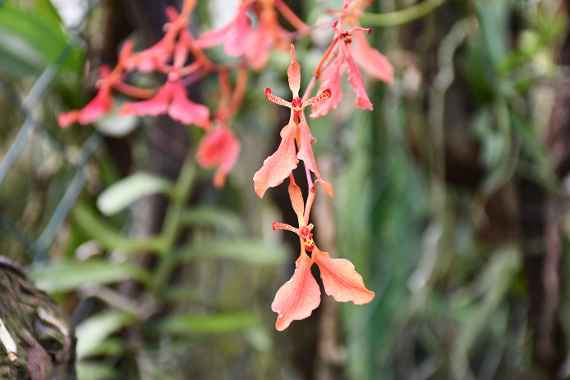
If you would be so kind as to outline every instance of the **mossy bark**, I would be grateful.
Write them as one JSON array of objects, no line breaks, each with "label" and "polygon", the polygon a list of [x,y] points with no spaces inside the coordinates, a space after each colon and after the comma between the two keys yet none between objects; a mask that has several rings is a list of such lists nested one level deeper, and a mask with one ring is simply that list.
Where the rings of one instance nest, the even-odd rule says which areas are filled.
[{"label": "mossy bark", "polygon": [[0,255],[0,380],[75,380],[74,355],[75,347],[73,333],[66,320],[52,300],[43,292],[37,289],[18,266]]}]

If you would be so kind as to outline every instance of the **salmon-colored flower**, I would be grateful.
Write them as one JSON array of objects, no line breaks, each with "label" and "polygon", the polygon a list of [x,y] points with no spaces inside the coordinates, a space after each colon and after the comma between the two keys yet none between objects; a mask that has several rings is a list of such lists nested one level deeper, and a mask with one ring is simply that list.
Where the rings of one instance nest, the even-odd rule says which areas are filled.
[{"label": "salmon-colored flower", "polygon": [[218,126],[209,130],[207,134],[202,140],[199,146],[197,154],[197,161],[203,167],[209,168],[218,166],[218,168],[214,177],[214,186],[221,187],[224,185],[226,177],[235,164],[239,156],[240,148],[240,144],[230,129],[224,126]]},{"label": "salmon-colored flower", "polygon": [[314,309],[320,305],[320,290],[311,272],[311,268],[314,263],[318,266],[326,294],[331,295],[337,302],[345,302],[350,301],[356,304],[366,304],[374,298],[375,293],[367,289],[360,274],[355,270],[354,265],[347,259],[332,259],[328,253],[320,250],[313,240],[313,225],[308,223],[310,213],[316,193],[316,187],[311,187],[305,204],[301,191],[291,174],[288,189],[291,202],[298,219],[299,228],[283,223],[273,223],[273,229],[290,231],[298,235],[300,242],[300,255],[297,260],[294,275],[277,292],[271,309],[278,314],[275,326],[277,330],[281,331],[285,329],[295,320],[299,320],[309,317]]},{"label": "salmon-colored flower", "polygon": [[231,89],[228,72],[224,70],[219,73],[220,93],[219,105],[215,117],[215,121],[216,127],[210,129],[200,143],[197,154],[197,160],[200,165],[205,168],[218,167],[214,179],[214,185],[221,188],[225,183],[226,176],[234,166],[239,156],[240,150],[240,143],[230,128],[230,121],[241,103],[246,89],[247,79],[247,72],[244,68],[238,71],[236,84],[233,90]]},{"label": "salmon-colored flower", "polygon": [[65,128],[73,124],[78,123],[82,125],[89,124],[95,121],[104,114],[108,112],[112,107],[113,103],[111,95],[111,83],[105,83],[100,86],[95,97],[82,109],[59,114],[58,119],[58,123],[60,127]]},{"label": "salmon-colored flower", "polygon": [[168,74],[168,81],[160,87],[156,94],[150,99],[144,101],[134,102],[124,104],[120,112],[124,115],[153,116],[164,114],[168,114],[171,118],[184,124],[193,124],[203,128],[208,128],[209,124],[210,114],[208,108],[204,105],[193,102],[187,97],[186,90],[181,78],[186,75],[193,74],[202,70],[208,64],[199,60],[187,66],[184,66],[188,58],[189,52],[192,48],[192,42],[190,34],[186,31],[182,31],[177,42],[174,46],[174,50],[168,54],[173,54],[173,62],[171,66],[161,62],[157,67]]},{"label": "salmon-colored flower", "polygon": [[265,160],[262,166],[253,177],[255,190],[258,196],[262,197],[268,188],[275,187],[282,183],[297,166],[298,160],[302,160],[307,170],[323,183],[328,193],[332,195],[332,186],[322,179],[312,148],[314,140],[304,114],[304,109],[309,106],[314,107],[330,98],[332,92],[328,89],[324,89],[315,97],[303,101],[299,94],[301,81],[300,66],[296,59],[295,48],[291,45],[290,55],[291,61],[288,70],[288,76],[289,86],[292,93],[292,100],[288,101],[273,94],[270,88],[266,88],[265,93],[266,98],[271,102],[291,109],[290,119],[288,124],[280,131],[281,141],[276,151]]},{"label": "salmon-colored flower", "polygon": [[152,98],[144,101],[137,102],[125,103],[119,112],[124,115],[153,116],[157,116],[163,114],[168,114],[171,118],[184,124],[193,124],[202,128],[208,128],[209,124],[209,111],[206,106],[193,102],[187,97],[185,87],[180,80],[169,80],[164,84]]},{"label": "salmon-colored flower", "polygon": [[320,89],[329,89],[333,92],[330,99],[313,107],[311,117],[318,117],[326,115],[339,104],[342,98],[342,75],[347,71],[349,83],[356,95],[355,105],[359,108],[372,111],[373,106],[366,92],[365,85],[360,72],[359,65],[371,76],[390,84],[393,82],[393,69],[386,57],[369,45],[366,37],[367,29],[357,26],[348,29],[344,29],[341,22],[337,21],[333,24],[335,31],[335,37],[325,54],[325,56],[317,69],[316,75],[320,77],[321,82]]},{"label": "salmon-colored flower", "polygon": [[[287,6],[282,0],[243,0],[234,19],[224,26],[218,29],[204,33],[196,41],[196,47],[201,48],[207,48],[223,44],[225,54],[235,57],[244,57],[249,66],[256,70],[262,68],[266,63],[273,48],[286,48],[292,40],[292,34],[285,30],[278,22],[278,12],[300,33],[306,33],[309,29]],[[248,13],[254,14],[258,21],[258,25],[254,26]]]},{"label": "salmon-colored flower", "polygon": [[176,45],[176,40],[179,33],[187,27],[186,23],[187,19],[182,15],[178,13],[176,9],[172,7],[167,7],[166,12],[169,21],[165,26],[165,33],[159,41],[150,47],[134,54],[126,61],[126,67],[130,70],[137,69],[138,71],[147,73],[160,70],[171,58],[174,52]]},{"label": "salmon-colored flower", "polygon": [[122,81],[122,77],[126,68],[126,63],[132,54],[133,42],[129,40],[123,46],[119,55],[118,63],[112,71],[105,65],[101,65],[99,79],[97,83],[98,90],[96,95],[84,108],[60,114],[58,117],[58,124],[62,127],[67,127],[72,124],[77,123],[83,125],[93,123],[100,117],[111,110],[113,105],[112,94],[113,89],[120,91],[128,95],[144,98],[149,96],[151,92],[147,90],[134,87],[127,84]]}]

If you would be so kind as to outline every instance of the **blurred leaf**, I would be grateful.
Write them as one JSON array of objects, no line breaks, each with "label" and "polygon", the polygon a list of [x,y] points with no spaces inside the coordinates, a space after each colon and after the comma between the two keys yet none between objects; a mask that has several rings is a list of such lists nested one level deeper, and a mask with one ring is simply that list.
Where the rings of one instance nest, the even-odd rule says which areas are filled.
[{"label": "blurred leaf", "polygon": [[220,227],[235,234],[243,232],[244,228],[243,222],[236,214],[220,208],[211,206],[200,206],[184,211],[181,217],[181,222],[185,224],[194,225],[206,225],[216,227]]},{"label": "blurred leaf", "polygon": [[42,58],[35,50],[30,47],[20,38],[3,33],[0,32],[0,72],[14,78],[36,75],[41,71],[44,66],[42,63]]},{"label": "blurred leaf", "polygon": [[172,189],[172,184],[165,179],[144,173],[136,173],[110,186],[98,197],[97,204],[98,208],[106,215],[111,215],[119,212],[139,199],[152,194],[159,193],[166,193]]},{"label": "blurred leaf", "polygon": [[103,364],[94,364],[90,363],[80,362],[77,366],[77,372],[78,380],[104,380],[113,379],[117,378],[115,369],[111,365]]},{"label": "blurred leaf", "polygon": [[[519,254],[514,248],[508,248],[496,253],[484,269],[478,280],[478,292],[468,293],[471,298],[469,308],[464,316],[456,343],[451,355],[452,369],[456,378],[470,378],[469,354],[478,337],[483,335],[485,330],[489,328],[489,322],[493,315],[495,320],[501,304],[519,268],[520,263]],[[453,307],[466,309],[466,301],[463,294],[459,293],[459,297],[453,300]],[[455,311],[455,315],[461,314]]]},{"label": "blurred leaf", "polygon": [[99,131],[106,135],[114,137],[123,137],[127,135],[139,125],[137,116],[131,115],[122,115],[118,112],[124,102],[119,100],[115,100],[112,110],[96,121],[95,125]]},{"label": "blurred leaf", "polygon": [[246,338],[251,345],[257,350],[263,352],[270,352],[272,348],[272,341],[270,333],[261,325],[257,325],[247,330],[246,334]]},{"label": "blurred leaf", "polygon": [[181,248],[182,257],[186,259],[201,258],[228,258],[246,262],[252,264],[276,264],[282,262],[286,256],[284,249],[279,245],[258,240],[251,240],[243,239],[235,240],[196,240],[191,245]]},{"label": "blurred leaf", "polygon": [[236,312],[234,313],[225,313],[210,315],[204,315],[188,314],[175,316],[168,318],[161,324],[161,328],[166,332],[173,334],[215,334],[237,332],[251,327],[256,325],[260,322],[254,313],[246,312]]},{"label": "blurred leaf", "polygon": [[57,10],[52,3],[51,0],[34,0],[34,8],[42,17],[50,19],[54,23],[60,25],[62,21],[60,16]]},{"label": "blurred leaf", "polygon": [[109,336],[135,321],[134,317],[128,314],[116,311],[107,311],[96,315],[84,321],[76,328],[77,346],[77,355],[79,360],[99,351],[99,346],[105,342]]},{"label": "blurred leaf", "polygon": [[86,234],[96,240],[100,244],[106,248],[111,249],[118,249],[125,253],[142,251],[147,250],[159,250],[162,242],[158,239],[144,239],[130,238],[122,235],[115,230],[109,225],[100,219],[96,213],[91,208],[80,202],[78,203],[73,211],[73,217],[77,223]]},{"label": "blurred leaf", "polygon": [[62,67],[75,72],[79,70],[82,62],[80,50],[70,45],[71,42],[58,18],[54,16],[46,17],[49,13],[47,4],[43,4],[38,10],[31,7],[25,9],[21,9],[8,3],[0,4],[0,33],[8,38],[15,37],[19,39],[31,49],[33,49],[41,59],[43,66],[56,62],[65,49],[70,49],[66,58],[62,63]]},{"label": "blurred leaf", "polygon": [[38,287],[48,292],[60,292],[72,290],[83,286],[98,285],[127,280],[138,280],[144,282],[149,281],[149,275],[142,270],[134,266],[124,263],[118,263],[100,260],[92,260],[87,262],[64,262],[41,267],[34,268],[31,275]]}]

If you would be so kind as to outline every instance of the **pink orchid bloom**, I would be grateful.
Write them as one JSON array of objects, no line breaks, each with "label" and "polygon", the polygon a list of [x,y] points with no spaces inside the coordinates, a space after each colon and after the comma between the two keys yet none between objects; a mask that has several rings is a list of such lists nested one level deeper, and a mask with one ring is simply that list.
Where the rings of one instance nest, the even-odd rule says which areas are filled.
[{"label": "pink orchid bloom", "polygon": [[342,75],[347,72],[350,85],[356,95],[355,105],[359,108],[371,111],[373,106],[366,92],[365,85],[358,66],[362,67],[368,74],[376,79],[381,80],[389,84],[393,83],[393,68],[385,56],[368,44],[365,34],[368,30],[360,27],[354,27],[345,31],[339,22],[335,22],[334,27],[336,36],[325,54],[325,58],[333,56],[321,72],[317,72],[321,80],[320,89],[331,89],[332,95],[329,100],[312,108],[311,118],[324,116],[337,107],[342,98]]},{"label": "pink orchid bloom", "polygon": [[311,271],[313,263],[318,266],[326,294],[331,296],[338,302],[345,302],[349,301],[359,305],[369,303],[374,298],[375,293],[366,288],[361,275],[356,271],[354,265],[347,259],[332,259],[328,253],[320,250],[313,241],[313,225],[308,223],[309,217],[316,193],[316,187],[311,187],[305,203],[300,188],[290,174],[288,190],[291,202],[298,219],[299,228],[283,223],[273,223],[274,230],[286,230],[297,234],[300,240],[300,254],[296,262],[296,267],[293,275],[277,292],[272,305],[272,310],[278,314],[275,326],[278,331],[284,331],[293,321],[304,319],[310,316],[320,303],[320,289]]},{"label": "pink orchid bloom", "polygon": [[258,196],[262,197],[268,188],[275,187],[283,182],[297,166],[299,160],[303,161],[306,169],[322,182],[324,187],[331,196],[333,192],[332,186],[322,179],[312,148],[315,139],[312,135],[304,114],[304,109],[309,106],[314,107],[330,98],[332,92],[328,89],[324,89],[317,96],[303,101],[299,95],[301,80],[300,66],[296,58],[294,45],[291,45],[290,56],[291,62],[288,69],[289,86],[293,96],[292,100],[288,101],[273,94],[270,88],[266,88],[265,93],[266,98],[271,102],[291,109],[290,119],[288,124],[281,130],[280,134],[282,139],[276,151],[265,160],[262,166],[255,174],[253,178],[255,190]]},{"label": "pink orchid bloom", "polygon": [[155,116],[163,114],[168,114],[171,118],[184,124],[193,124],[205,129],[209,127],[209,109],[205,106],[194,102],[187,98],[185,86],[179,79],[177,80],[170,80],[165,83],[151,99],[139,102],[125,103],[119,112],[124,115]]},{"label": "pink orchid bloom", "polygon": [[[234,19],[226,25],[218,29],[204,33],[196,42],[197,48],[208,48],[218,45],[223,45],[225,54],[234,57],[244,57],[246,62],[255,70],[262,68],[266,63],[273,47],[282,48],[288,46],[291,41],[291,33],[287,32],[278,22],[276,9],[300,32],[306,33],[309,29],[287,6],[282,0],[244,0],[240,6]],[[247,12],[255,13],[259,21],[258,27],[254,27]]]},{"label": "pink orchid bloom", "polygon": [[207,134],[200,143],[197,154],[197,160],[200,165],[205,168],[218,167],[214,179],[214,185],[217,187],[223,187],[227,175],[231,170],[239,157],[240,147],[240,143],[230,129],[224,126],[218,126],[209,130]]}]

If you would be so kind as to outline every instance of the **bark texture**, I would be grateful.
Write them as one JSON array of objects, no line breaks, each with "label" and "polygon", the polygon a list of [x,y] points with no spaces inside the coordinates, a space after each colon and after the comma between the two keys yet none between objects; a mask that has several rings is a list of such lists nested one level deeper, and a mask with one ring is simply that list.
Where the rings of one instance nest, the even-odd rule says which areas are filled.
[{"label": "bark texture", "polygon": [[16,264],[0,256],[0,328],[0,380],[75,380],[75,347],[74,334],[60,310],[46,294],[36,288]]}]

